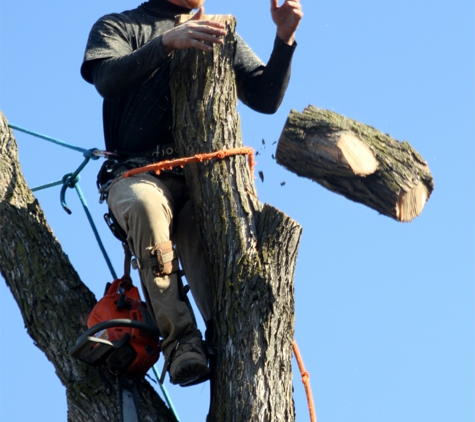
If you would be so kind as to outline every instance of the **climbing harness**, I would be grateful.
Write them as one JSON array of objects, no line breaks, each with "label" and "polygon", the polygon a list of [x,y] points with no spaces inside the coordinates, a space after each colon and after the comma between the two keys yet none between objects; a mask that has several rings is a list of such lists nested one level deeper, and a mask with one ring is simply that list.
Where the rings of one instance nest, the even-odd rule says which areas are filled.
[{"label": "climbing harness", "polygon": [[[80,336],[71,353],[79,359],[93,365],[104,363],[117,373],[119,412],[123,421],[140,422],[136,401],[137,393],[135,383],[126,377],[120,376],[121,371],[136,375],[143,375],[152,367],[168,406],[179,422],[178,416],[161,378],[154,364],[158,358],[159,350],[159,330],[150,322],[145,305],[135,293],[126,293],[125,288],[119,288],[120,283],[126,284],[130,274],[131,253],[125,241],[126,235],[111,214],[105,214],[104,219],[113,233],[123,244],[125,253],[124,272],[122,279],[118,279],[103,245],[79,185],[80,173],[91,159],[96,160],[102,157],[114,160],[117,154],[95,148],[87,150],[17,126],[9,123],[10,128],[20,131],[82,153],[85,158],[75,172],[66,174],[61,180],[33,188],[32,191],[37,191],[51,187],[61,185],[60,200],[63,208],[67,213],[71,214],[65,200],[66,189],[75,187],[99,246],[114,280],[113,284],[107,286],[104,298],[99,301],[88,319],[88,330]],[[186,164],[201,162],[213,159],[245,154],[249,157],[250,172],[253,174],[255,164],[253,148],[241,147],[210,153],[197,154],[192,157],[165,160],[128,170],[108,183],[107,189],[118,180],[145,172],[153,171],[158,175],[161,171],[171,170],[177,167],[183,168]],[[316,414],[308,374],[305,369],[296,341],[294,339],[293,348],[305,389],[311,422],[317,422]],[[121,311],[136,312],[131,318],[113,318],[109,316],[93,316],[96,307],[104,307],[116,317]],[[111,296],[119,295],[115,311],[110,304],[100,303],[109,295],[109,301]],[[163,155],[157,148],[157,157],[173,156],[174,151],[165,149]],[[129,340],[137,336],[148,339],[142,343]],[[136,261],[136,267],[140,269],[144,262]],[[141,360],[138,356],[145,357],[146,363],[136,363]],[[146,341],[153,337],[155,347]],[[214,361],[215,357],[212,352],[209,358]],[[154,266],[159,258],[154,257]],[[126,335],[117,335],[117,330]]]}]

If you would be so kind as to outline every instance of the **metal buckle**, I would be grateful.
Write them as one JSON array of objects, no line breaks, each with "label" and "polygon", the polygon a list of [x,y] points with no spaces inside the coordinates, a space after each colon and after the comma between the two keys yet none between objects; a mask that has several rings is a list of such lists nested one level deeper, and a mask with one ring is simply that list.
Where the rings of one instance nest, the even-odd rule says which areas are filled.
[{"label": "metal buckle", "polygon": [[133,258],[131,261],[131,265],[134,270],[140,269],[141,267],[139,260],[137,258]]}]

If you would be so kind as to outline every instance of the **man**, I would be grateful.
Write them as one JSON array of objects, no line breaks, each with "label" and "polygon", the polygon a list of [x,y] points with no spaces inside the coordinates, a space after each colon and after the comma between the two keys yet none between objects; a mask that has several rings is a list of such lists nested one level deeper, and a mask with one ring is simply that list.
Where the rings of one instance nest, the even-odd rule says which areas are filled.
[{"label": "man", "polygon": [[[115,221],[125,233],[127,242],[138,263],[144,295],[163,338],[162,347],[168,366],[171,382],[182,386],[191,385],[206,379],[208,373],[207,360],[202,348],[201,333],[197,329],[192,312],[182,296],[177,275],[178,265],[174,244],[186,274],[187,280],[198,307],[208,326],[212,317],[211,283],[208,277],[182,171],[170,171],[159,176],[145,173],[127,178],[120,177],[126,170],[176,156],[172,128],[173,121],[169,77],[170,58],[174,50],[190,48],[212,51],[212,44],[221,44],[225,35],[224,24],[214,21],[202,20],[204,0],[150,0],[135,9],[118,14],[107,15],[96,22],[90,33],[81,72],[85,80],[93,84],[104,99],[103,114],[106,149],[117,154],[117,160],[105,162],[98,176],[98,183]],[[234,65],[239,98],[254,110],[264,113],[273,113],[278,109],[288,84],[292,54],[295,48],[294,34],[303,15],[298,0],[286,0],[280,8],[277,0],[271,0],[271,16],[277,27],[277,33],[272,54],[265,67],[238,35]],[[192,9],[200,9],[190,21],[174,27],[175,15],[191,13]]]}]

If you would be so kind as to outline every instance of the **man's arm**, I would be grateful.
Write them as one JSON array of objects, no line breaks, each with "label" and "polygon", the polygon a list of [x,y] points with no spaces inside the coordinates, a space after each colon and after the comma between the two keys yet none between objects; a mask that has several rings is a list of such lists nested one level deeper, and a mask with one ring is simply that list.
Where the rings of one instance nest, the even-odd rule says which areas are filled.
[{"label": "man's arm", "polygon": [[156,70],[168,60],[168,55],[165,50],[162,43],[161,35],[137,50],[129,54],[121,56],[104,59],[98,59],[88,63],[89,71],[91,75],[92,82],[102,97],[106,99],[110,100],[129,93],[141,86]]},{"label": "man's arm", "polygon": [[106,99],[112,99],[129,93],[141,86],[144,82],[152,76],[154,72],[168,60],[172,51],[176,49],[183,49],[194,47],[208,52],[213,48],[203,42],[222,44],[222,38],[225,34],[224,25],[219,22],[200,20],[205,9],[201,8],[191,20],[167,31],[138,49],[130,53],[116,57],[94,60],[87,64],[92,81],[100,94]]},{"label": "man's arm", "polygon": [[291,62],[294,50],[296,46],[295,39],[295,32],[303,15],[299,0],[285,0],[282,6],[278,7],[278,0],[271,0],[271,12],[272,18],[277,27],[277,32],[273,50],[270,58],[266,66],[260,65],[258,59],[242,39],[238,39],[238,49],[235,63],[239,98],[247,105],[254,110],[262,113],[271,114],[276,112],[282,101],[289,82]]},{"label": "man's arm", "polygon": [[290,76],[291,61],[296,45],[290,46],[283,42],[280,38],[276,36],[272,53],[270,58],[265,66],[239,36],[238,41],[238,46],[235,61],[235,66],[238,95],[241,101],[252,109],[260,113],[271,114],[275,113],[278,109],[282,101],[289,82]]}]

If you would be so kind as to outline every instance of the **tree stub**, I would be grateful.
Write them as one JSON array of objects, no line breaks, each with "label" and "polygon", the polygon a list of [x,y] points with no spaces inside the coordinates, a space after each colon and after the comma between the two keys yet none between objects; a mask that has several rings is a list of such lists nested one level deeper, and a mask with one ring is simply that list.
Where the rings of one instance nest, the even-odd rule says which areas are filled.
[{"label": "tree stub", "polygon": [[[213,283],[216,361],[212,410],[207,420],[221,422],[246,421],[273,421],[292,422],[295,417],[293,408],[291,363],[294,315],[293,277],[301,228],[297,223],[280,211],[258,201],[254,182],[245,156],[235,156],[188,165],[184,169],[207,262],[207,268]],[[227,33],[222,46],[215,45],[212,52],[205,52],[194,49],[175,51],[171,66],[171,85],[174,120],[174,136],[180,155],[187,156],[242,146],[239,116],[236,110],[237,94],[233,62],[236,48],[235,23],[233,19],[227,22]]]},{"label": "tree stub", "polygon": [[421,213],[433,190],[434,182],[427,164],[407,141],[400,142],[372,127],[350,119],[327,110],[322,110],[310,105],[301,113],[291,110],[278,143],[276,155],[277,162],[298,175],[313,180],[330,190],[374,209],[382,214],[402,222],[409,222]]}]

